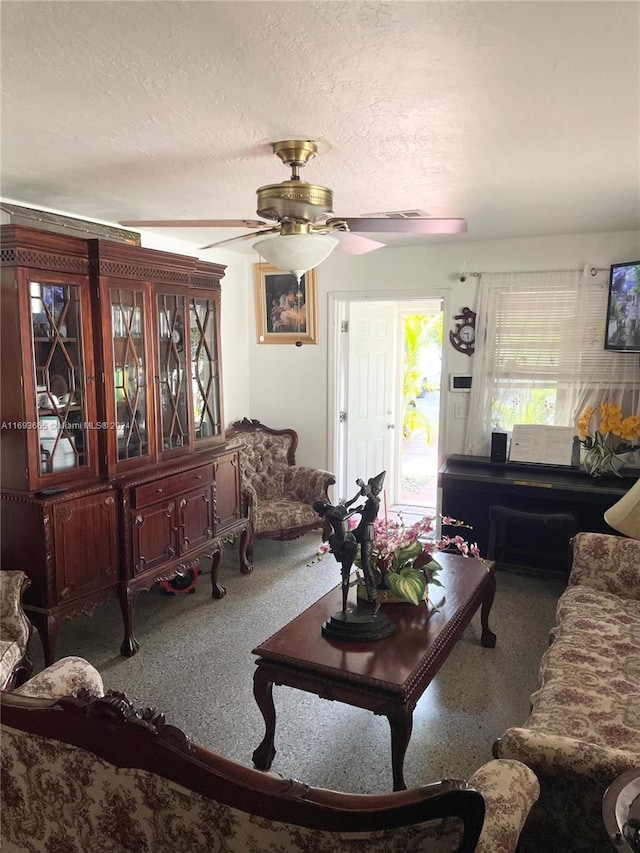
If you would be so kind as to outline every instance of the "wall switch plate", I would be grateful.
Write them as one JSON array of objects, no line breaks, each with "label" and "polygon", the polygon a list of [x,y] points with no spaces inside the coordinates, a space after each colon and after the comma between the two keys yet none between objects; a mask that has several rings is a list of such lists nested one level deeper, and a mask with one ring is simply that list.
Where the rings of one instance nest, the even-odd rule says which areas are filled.
[{"label": "wall switch plate", "polygon": [[466,416],[466,409],[465,400],[459,399],[455,401],[454,408],[454,418],[460,419],[464,419]]}]

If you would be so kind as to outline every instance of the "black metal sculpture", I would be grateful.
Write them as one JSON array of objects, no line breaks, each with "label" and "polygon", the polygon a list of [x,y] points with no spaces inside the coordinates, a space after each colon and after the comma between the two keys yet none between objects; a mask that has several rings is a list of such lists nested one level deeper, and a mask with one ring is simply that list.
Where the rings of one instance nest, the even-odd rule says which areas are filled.
[{"label": "black metal sculpture", "polygon": [[330,550],[341,566],[342,590],[342,611],[346,612],[351,569],[358,549],[358,543],[354,534],[349,529],[348,520],[356,511],[348,512],[345,504],[334,505],[324,502],[315,502],[314,508],[318,514],[330,523],[334,531],[329,537]]},{"label": "black metal sculpture", "polygon": [[[342,611],[333,614],[323,625],[322,630],[324,636],[342,640],[364,642],[389,636],[396,628],[385,614],[381,613],[377,590],[381,577],[371,564],[375,521],[380,505],[380,495],[386,472],[382,472],[365,483],[360,478],[356,481],[360,491],[349,501],[335,505],[325,502],[316,502],[313,509],[330,523],[334,531],[329,537],[330,550],[341,565],[342,595]],[[348,609],[347,602],[351,570],[359,545],[360,559],[369,601],[374,605],[372,609]],[[360,521],[353,531],[349,531],[349,518],[355,514],[360,514]],[[365,498],[365,502],[349,511],[349,508],[360,498]]]}]

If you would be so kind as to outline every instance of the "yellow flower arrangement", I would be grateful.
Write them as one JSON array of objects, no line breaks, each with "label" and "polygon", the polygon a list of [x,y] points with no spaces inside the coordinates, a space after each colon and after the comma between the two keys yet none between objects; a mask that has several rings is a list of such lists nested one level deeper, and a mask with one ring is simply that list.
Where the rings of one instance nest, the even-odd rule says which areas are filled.
[{"label": "yellow flower arrangement", "polygon": [[623,418],[621,405],[604,401],[599,405],[599,425],[590,433],[591,422],[597,408],[593,406],[587,406],[579,417],[577,424],[578,434],[577,439],[586,451],[584,459],[585,468],[590,475],[596,477],[609,472],[619,476],[624,463],[622,455],[640,449],[640,443],[635,441],[640,438],[640,415],[631,415]]}]

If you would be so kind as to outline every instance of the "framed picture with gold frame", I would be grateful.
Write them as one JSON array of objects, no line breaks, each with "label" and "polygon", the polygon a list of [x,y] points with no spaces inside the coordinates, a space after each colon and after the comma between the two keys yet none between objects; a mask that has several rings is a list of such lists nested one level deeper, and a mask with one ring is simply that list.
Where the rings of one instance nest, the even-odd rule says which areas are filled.
[{"label": "framed picture with gold frame", "polygon": [[302,276],[299,289],[295,276],[270,265],[262,263],[254,265],[255,279],[257,342],[261,344],[317,344],[317,290],[315,269],[309,271]]}]

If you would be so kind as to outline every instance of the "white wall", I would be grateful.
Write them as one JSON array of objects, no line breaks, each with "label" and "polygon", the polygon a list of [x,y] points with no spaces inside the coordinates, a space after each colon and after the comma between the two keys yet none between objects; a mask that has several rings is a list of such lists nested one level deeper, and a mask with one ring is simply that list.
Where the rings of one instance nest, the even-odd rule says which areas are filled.
[{"label": "white wall", "polygon": [[[318,344],[300,347],[279,345],[257,345],[255,333],[255,306],[253,298],[248,299],[249,311],[246,321],[249,327],[249,416],[276,428],[293,427],[300,436],[297,463],[331,469],[333,463],[328,457],[328,387],[329,349],[328,309],[329,295],[360,292],[375,298],[397,291],[404,298],[446,295],[445,312],[445,330],[454,326],[453,316],[464,306],[475,307],[477,279],[470,276],[463,285],[457,279],[462,272],[538,271],[560,269],[582,269],[585,264],[606,268],[615,261],[635,260],[640,254],[640,232],[612,232],[486,242],[454,242],[426,247],[386,248],[361,257],[348,256],[337,251],[318,268]],[[453,417],[454,402],[462,396],[445,390],[442,397],[445,410],[444,453],[461,452],[466,419]],[[472,358],[453,350],[447,339],[444,349],[444,372],[472,373]],[[225,386],[236,381],[225,352]],[[251,272],[246,282],[248,291],[253,292],[253,277]]]}]

